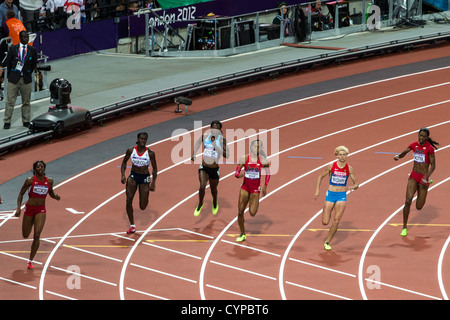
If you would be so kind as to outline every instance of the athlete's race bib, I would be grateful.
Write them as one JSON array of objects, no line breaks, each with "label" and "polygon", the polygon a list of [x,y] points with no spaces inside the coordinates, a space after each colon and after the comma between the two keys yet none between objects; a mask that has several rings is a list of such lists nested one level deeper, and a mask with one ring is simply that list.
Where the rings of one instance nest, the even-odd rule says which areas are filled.
[{"label": "athlete's race bib", "polygon": [[213,149],[206,148],[204,151],[204,156],[217,159],[218,157],[219,159],[219,155],[218,152]]},{"label": "athlete's race bib", "polygon": [[419,153],[414,153],[413,155],[414,157],[414,161],[420,163],[425,163],[425,154]]},{"label": "athlete's race bib", "polygon": [[47,194],[48,192],[48,186],[40,185],[36,185],[33,187],[33,191],[34,193],[42,196]]},{"label": "athlete's race bib", "polygon": [[339,176],[333,175],[331,178],[331,182],[334,184],[345,185],[346,183],[346,176]]},{"label": "athlete's race bib", "polygon": [[260,174],[259,170],[246,170],[245,173],[245,177],[248,179],[258,179],[260,178]]}]

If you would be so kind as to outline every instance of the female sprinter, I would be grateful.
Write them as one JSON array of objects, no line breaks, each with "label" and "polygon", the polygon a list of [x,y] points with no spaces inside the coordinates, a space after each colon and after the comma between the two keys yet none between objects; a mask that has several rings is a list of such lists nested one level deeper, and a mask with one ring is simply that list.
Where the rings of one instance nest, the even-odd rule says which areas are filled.
[{"label": "female sprinter", "polygon": [[396,162],[399,158],[403,158],[408,152],[413,151],[414,161],[413,168],[408,180],[407,187],[405,204],[403,210],[403,228],[401,232],[401,236],[407,236],[407,223],[409,215],[411,203],[414,195],[417,191],[416,209],[421,210],[425,203],[431,175],[435,169],[436,165],[434,150],[439,143],[432,140],[429,136],[429,129],[425,128],[419,129],[418,137],[418,141],[411,144],[401,153],[395,156],[394,159]]},{"label": "female sprinter", "polygon": [[42,161],[36,161],[33,165],[33,177],[27,178],[19,193],[17,201],[17,208],[14,216],[19,217],[21,213],[21,207],[23,196],[28,189],[28,199],[26,203],[22,225],[22,234],[24,238],[28,238],[34,226],[34,232],[28,264],[28,269],[34,269],[33,260],[36,254],[40,244],[40,235],[44,226],[46,218],[46,213],[45,200],[48,193],[51,197],[59,201],[61,197],[53,192],[53,179],[45,176],[46,164]]},{"label": "female sprinter", "polygon": [[[249,208],[249,212],[252,217],[256,215],[259,205],[259,196],[261,189],[261,171],[263,167],[265,170],[265,183],[262,189],[262,196],[265,196],[268,183],[270,179],[270,164],[263,151],[262,150],[262,142],[258,140],[253,140],[250,146],[250,154],[242,156],[239,160],[235,175],[236,178],[240,178],[244,175],[244,180],[240,190],[238,204],[238,222],[240,230],[240,236],[235,240],[238,242],[242,242],[246,240],[244,212],[248,204]],[[244,168],[244,172],[241,172],[242,168]]]},{"label": "female sprinter", "polygon": [[221,156],[228,158],[227,142],[222,133],[222,124],[217,120],[213,120],[210,125],[211,129],[205,132],[199,140],[195,144],[191,160],[194,161],[198,150],[203,142],[204,150],[202,164],[199,166],[198,173],[200,185],[199,190],[199,202],[194,212],[194,216],[199,216],[204,204],[203,202],[207,182],[209,182],[213,201],[212,211],[213,215],[217,214],[219,208],[217,199],[218,191],[217,189],[219,181],[220,174],[218,162]]},{"label": "female sprinter", "polygon": [[[146,132],[137,133],[137,139],[136,146],[127,149],[121,165],[121,180],[122,184],[126,184],[126,210],[130,223],[130,227],[126,234],[135,233],[136,229],[134,221],[133,206],[132,206],[134,197],[137,190],[139,187],[139,206],[142,211],[147,207],[149,200],[149,191],[155,191],[155,181],[157,177],[157,166],[155,153],[146,147],[148,136]],[[125,173],[127,162],[131,158],[132,165],[129,177],[126,180]],[[152,169],[152,177],[150,177],[148,165],[151,163]]]},{"label": "female sprinter", "polygon": [[331,219],[331,213],[334,208],[334,218],[324,245],[324,250],[332,250],[330,243],[336,232],[341,218],[342,218],[346,206],[347,196],[346,190],[348,177],[352,178],[353,184],[348,190],[355,190],[359,187],[354,174],[353,168],[346,163],[346,160],[349,152],[347,148],[343,146],[340,146],[335,149],[335,154],[337,157],[337,161],[329,164],[319,176],[317,180],[314,198],[316,200],[319,196],[319,191],[321,182],[324,177],[328,175],[330,176],[328,188],[322,214],[322,224],[327,226]]}]

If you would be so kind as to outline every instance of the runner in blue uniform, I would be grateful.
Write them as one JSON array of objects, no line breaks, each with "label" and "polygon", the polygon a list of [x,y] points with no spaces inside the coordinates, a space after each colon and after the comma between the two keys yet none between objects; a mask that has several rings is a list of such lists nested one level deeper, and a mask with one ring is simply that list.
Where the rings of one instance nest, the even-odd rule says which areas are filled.
[{"label": "runner in blue uniform", "polygon": [[194,216],[199,216],[204,204],[203,202],[207,183],[209,182],[213,201],[212,211],[213,215],[217,214],[219,207],[217,199],[218,191],[218,186],[220,175],[220,171],[218,162],[221,157],[228,158],[228,153],[226,140],[221,130],[223,125],[217,119],[211,122],[210,129],[204,133],[200,139],[196,142],[191,159],[193,161],[195,160],[196,154],[201,145],[203,144],[204,148],[202,163],[199,167],[198,172],[200,185],[199,190],[199,202],[194,212]]}]

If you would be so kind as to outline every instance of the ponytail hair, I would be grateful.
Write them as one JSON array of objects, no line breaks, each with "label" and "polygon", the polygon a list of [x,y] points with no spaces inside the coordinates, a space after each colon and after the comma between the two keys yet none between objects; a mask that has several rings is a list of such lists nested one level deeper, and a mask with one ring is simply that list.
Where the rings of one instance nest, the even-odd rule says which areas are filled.
[{"label": "ponytail hair", "polygon": [[437,145],[439,145],[439,143],[431,139],[429,135],[430,135],[429,129],[427,128],[421,128],[419,131],[419,135],[421,131],[422,132],[423,131],[428,134],[426,135],[428,136],[427,141],[431,144],[433,148],[437,150]]}]

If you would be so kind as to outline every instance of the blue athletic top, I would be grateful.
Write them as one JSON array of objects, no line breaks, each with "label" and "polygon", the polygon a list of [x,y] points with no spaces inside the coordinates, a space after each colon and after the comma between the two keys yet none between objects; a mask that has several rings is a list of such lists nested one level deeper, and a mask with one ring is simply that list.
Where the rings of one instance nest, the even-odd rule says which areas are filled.
[{"label": "blue athletic top", "polygon": [[[218,151],[216,151],[212,141],[211,138],[211,134],[209,134],[207,138],[204,141],[204,148],[205,148],[204,152],[204,156],[211,158],[217,159],[219,158],[219,154]],[[217,147],[221,148],[221,136],[220,134],[217,138],[216,136],[215,142]]]}]

